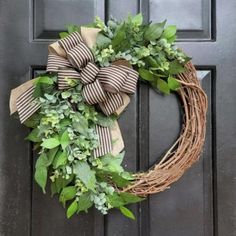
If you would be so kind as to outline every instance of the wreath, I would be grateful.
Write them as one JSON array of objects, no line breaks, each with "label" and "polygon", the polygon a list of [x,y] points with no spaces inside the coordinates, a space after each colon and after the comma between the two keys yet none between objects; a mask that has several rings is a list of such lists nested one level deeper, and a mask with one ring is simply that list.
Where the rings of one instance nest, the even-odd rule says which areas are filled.
[{"label": "wreath", "polygon": [[[68,25],[68,32],[60,32],[60,40],[50,45],[46,72],[12,90],[10,100],[10,113],[18,112],[20,122],[32,129],[26,139],[34,143],[34,148],[39,154],[35,166],[35,179],[45,194],[47,182],[50,182],[51,194],[59,194],[59,200],[67,210],[67,217],[87,210],[94,205],[102,214],[106,214],[110,208],[117,208],[127,217],[135,219],[133,214],[125,205],[144,200],[147,196],[167,189],[171,184],[179,179],[183,174],[200,156],[204,142],[206,125],[207,98],[198,81],[195,69],[187,55],[175,46],[176,29],[174,25],[165,26],[167,22],[143,24],[143,16],[139,14],[135,16],[129,16],[123,21],[119,22],[114,19],[109,20],[107,25],[97,17],[94,23],[80,27],[73,25]],[[159,93],[167,94],[173,92],[179,95],[183,108],[183,121],[182,130],[179,137],[163,158],[146,172],[132,173],[125,170],[121,164],[124,157],[124,144],[117,120],[130,102],[130,95],[135,92],[137,82],[139,78],[144,82],[149,84]]]}]

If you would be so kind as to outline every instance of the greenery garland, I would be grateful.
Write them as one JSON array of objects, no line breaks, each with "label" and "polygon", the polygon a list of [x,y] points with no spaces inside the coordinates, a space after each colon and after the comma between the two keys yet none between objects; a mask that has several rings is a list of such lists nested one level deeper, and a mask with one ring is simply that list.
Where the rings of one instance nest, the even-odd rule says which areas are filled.
[{"label": "greenery garland", "polygon": [[[99,112],[92,106],[85,103],[81,93],[82,85],[78,80],[68,80],[71,88],[65,91],[58,91],[57,86],[57,75],[42,74],[34,81],[35,87],[34,96],[41,105],[40,110],[27,120],[24,124],[33,129],[26,139],[34,143],[35,149],[39,150],[39,155],[35,167],[35,179],[45,194],[47,181],[51,183],[51,195],[59,194],[59,200],[67,210],[67,217],[69,218],[76,213],[85,212],[94,205],[102,214],[106,214],[110,208],[117,208],[127,217],[135,219],[133,213],[125,205],[138,202],[144,199],[131,193],[119,191],[134,182],[135,176],[130,172],[125,171],[121,165],[124,156],[124,152],[114,156],[110,154],[97,158],[91,155],[92,150],[98,146],[98,138],[95,132],[95,125],[98,124],[105,127],[111,127],[118,117],[113,115],[108,117]],[[114,19],[109,20],[107,25],[97,17],[94,23],[88,25],[100,29],[93,52],[97,64],[101,67],[108,66],[113,62],[119,59],[126,59],[138,71],[142,81],[150,83],[153,88],[165,94],[175,91],[181,86],[175,76],[185,71],[184,65],[191,59],[173,44],[176,38],[176,27],[172,25],[165,27],[166,22],[143,24],[142,14],[129,17],[123,21],[119,22]],[[80,31],[80,27],[73,25],[68,25],[68,32],[59,33],[62,39],[75,31]]]}]

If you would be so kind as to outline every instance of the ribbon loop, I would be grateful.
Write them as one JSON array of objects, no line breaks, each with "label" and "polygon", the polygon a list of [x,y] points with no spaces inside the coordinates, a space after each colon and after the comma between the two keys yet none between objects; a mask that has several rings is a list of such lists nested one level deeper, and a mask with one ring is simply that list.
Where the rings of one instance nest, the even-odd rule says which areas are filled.
[{"label": "ribbon loop", "polygon": [[52,54],[49,54],[48,57],[47,66],[46,71],[49,72],[58,72],[59,67],[71,67],[71,65],[68,61],[68,60],[60,56]]},{"label": "ribbon loop", "polygon": [[58,41],[59,44],[66,52],[67,53],[73,48],[77,45],[83,42],[83,40],[80,34],[78,33],[80,32],[74,32],[72,33],[68,36]]},{"label": "ribbon loop", "polygon": [[88,47],[83,43],[80,43],[69,51],[68,50],[67,57],[68,59],[71,64],[76,68],[81,69],[87,65],[89,61],[94,61],[94,58],[92,53]]},{"label": "ribbon loop", "polygon": [[121,86],[121,91],[126,93],[130,93],[131,94],[135,92],[136,90],[137,83],[139,76],[138,72],[132,69],[122,65],[119,67],[128,74],[128,79],[126,79],[122,87]]}]

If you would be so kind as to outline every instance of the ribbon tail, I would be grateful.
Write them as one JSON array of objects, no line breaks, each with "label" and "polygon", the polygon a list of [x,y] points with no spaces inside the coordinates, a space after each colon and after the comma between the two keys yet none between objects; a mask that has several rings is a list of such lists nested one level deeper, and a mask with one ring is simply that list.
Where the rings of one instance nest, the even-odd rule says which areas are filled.
[{"label": "ribbon tail", "polygon": [[103,126],[96,125],[95,130],[96,132],[99,137],[99,146],[93,151],[94,157],[99,157],[109,153],[112,151],[112,141],[110,128],[106,127],[101,127]]},{"label": "ribbon tail", "polygon": [[23,123],[37,111],[40,107],[41,106],[33,96],[35,86],[33,85],[30,87],[21,94],[16,100],[16,105],[19,116],[20,122]]},{"label": "ribbon tail", "polygon": [[110,130],[111,130],[111,136],[113,145],[112,152],[110,152],[114,155],[118,155],[124,148],[124,143],[123,139],[119,125],[117,121],[115,121]]}]

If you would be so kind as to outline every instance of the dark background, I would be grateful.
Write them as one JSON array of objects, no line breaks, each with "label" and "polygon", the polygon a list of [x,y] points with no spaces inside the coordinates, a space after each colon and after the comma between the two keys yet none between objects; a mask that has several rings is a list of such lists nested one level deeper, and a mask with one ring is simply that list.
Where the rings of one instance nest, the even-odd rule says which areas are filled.
[{"label": "dark background", "polygon": [[[47,0],[0,0],[0,120],[0,235],[18,236],[73,236],[77,235],[100,236],[127,236],[209,236],[214,235],[225,236],[236,235],[236,160],[235,156],[236,148],[235,140],[236,134],[236,90],[235,76],[236,8],[236,0],[124,0]],[[135,222],[123,217],[120,213],[114,210],[104,217],[94,210],[67,220],[63,209],[56,198],[51,199],[50,194],[44,195],[33,180],[34,157],[29,143],[23,140],[29,130],[20,125],[19,121],[9,116],[8,100],[11,89],[28,80],[45,69],[48,44],[57,38],[58,32],[64,30],[66,23],[84,24],[92,21],[96,14],[105,20],[111,15],[117,18],[124,18],[129,13],[143,12],[145,21],[160,21],[168,18],[168,24],[176,24],[179,29],[178,46],[184,49],[186,53],[193,57],[193,62],[197,66],[199,78],[208,96],[209,102],[206,143],[200,161],[184,175],[180,181],[172,185],[169,190],[151,197],[146,201],[131,207],[137,218]],[[179,135],[181,120],[181,110],[176,95],[170,95],[165,97],[157,94],[141,83],[127,110],[120,119],[120,123],[126,146],[125,166],[132,171],[146,170],[149,166],[158,161]]]}]

